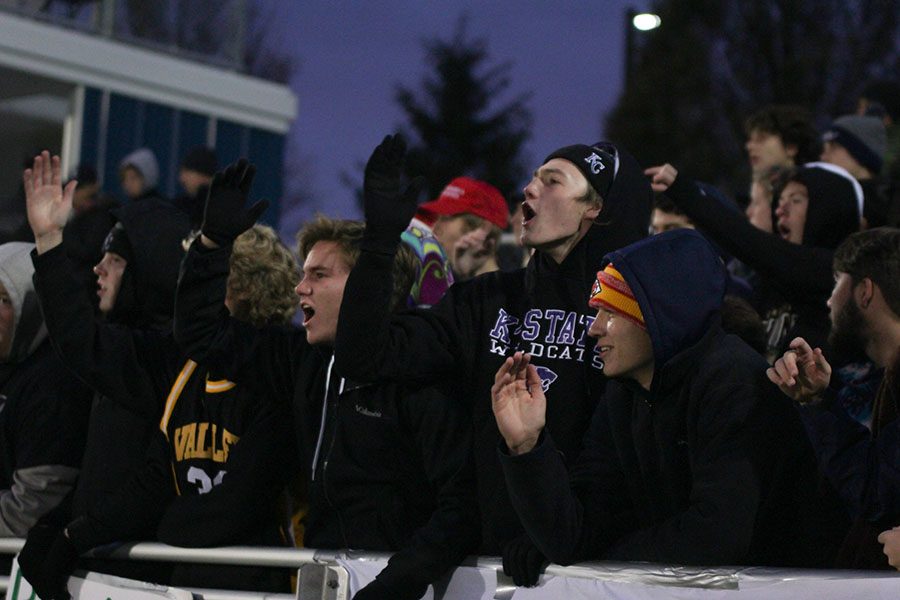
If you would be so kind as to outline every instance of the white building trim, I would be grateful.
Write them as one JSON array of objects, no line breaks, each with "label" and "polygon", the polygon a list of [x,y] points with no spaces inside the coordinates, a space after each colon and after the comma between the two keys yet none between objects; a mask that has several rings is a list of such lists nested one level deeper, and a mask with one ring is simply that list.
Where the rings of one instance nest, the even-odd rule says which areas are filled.
[{"label": "white building trim", "polygon": [[117,92],[127,96],[219,118],[281,134],[286,133],[297,112],[297,98],[288,87],[84,33],[73,31],[8,14],[0,14],[0,64],[7,67],[59,80]]}]

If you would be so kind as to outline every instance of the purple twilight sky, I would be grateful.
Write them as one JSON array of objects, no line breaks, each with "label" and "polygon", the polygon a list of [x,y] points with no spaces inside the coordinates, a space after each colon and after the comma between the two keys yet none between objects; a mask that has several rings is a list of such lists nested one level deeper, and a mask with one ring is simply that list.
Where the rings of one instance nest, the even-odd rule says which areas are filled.
[{"label": "purple twilight sky", "polygon": [[548,1],[383,0],[375,3],[338,0],[271,3],[275,25],[270,41],[295,57],[298,67],[290,84],[299,98],[299,112],[288,138],[286,153],[286,191],[302,190],[307,199],[297,205],[282,207],[281,233],[290,240],[301,223],[317,211],[336,217],[359,218],[352,193],[340,180],[341,171],[354,171],[386,133],[392,132],[405,120],[393,97],[398,83],[417,90],[427,70],[422,42],[436,37],[451,39],[460,14],[467,14],[469,38],[486,38],[492,65],[512,61],[510,96],[531,91],[529,105],[533,114],[532,136],[525,153],[532,164],[560,145],[595,142],[602,134],[602,118],[615,102],[622,86],[625,7],[649,8],[649,1],[603,0],[598,2]]}]

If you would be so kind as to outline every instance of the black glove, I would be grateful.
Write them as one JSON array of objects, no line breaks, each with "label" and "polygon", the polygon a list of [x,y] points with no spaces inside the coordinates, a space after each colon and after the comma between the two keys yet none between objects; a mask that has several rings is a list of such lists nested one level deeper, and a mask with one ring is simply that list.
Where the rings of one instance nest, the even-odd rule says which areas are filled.
[{"label": "black glove", "polygon": [[208,238],[220,246],[229,245],[242,233],[253,225],[268,206],[268,201],[262,199],[245,210],[245,205],[256,170],[255,166],[251,164],[245,159],[241,159],[214,175],[206,200],[201,231]]},{"label": "black glove", "polygon": [[67,581],[74,569],[78,558],[78,552],[63,532],[63,528],[48,524],[37,524],[29,531],[26,542],[19,555],[18,560],[21,572],[41,600],[68,600],[70,596],[66,588]]},{"label": "black glove", "polygon": [[518,586],[531,587],[536,586],[546,561],[545,557],[527,536],[523,535],[507,543],[503,549],[503,569],[505,574],[513,578],[513,582]]},{"label": "black glove", "polygon": [[418,196],[425,184],[425,177],[418,177],[411,181],[405,188],[401,189],[401,180],[403,164],[406,151],[406,143],[402,135],[398,133],[392,136],[388,135],[373,152],[366,165],[364,179],[364,208],[366,223],[366,229],[362,244],[363,249],[389,254],[394,254],[400,241],[400,236],[407,227],[416,210]]},{"label": "black glove", "polygon": [[387,587],[383,585],[377,580],[373,580],[354,595],[352,600],[386,600],[393,597]]}]

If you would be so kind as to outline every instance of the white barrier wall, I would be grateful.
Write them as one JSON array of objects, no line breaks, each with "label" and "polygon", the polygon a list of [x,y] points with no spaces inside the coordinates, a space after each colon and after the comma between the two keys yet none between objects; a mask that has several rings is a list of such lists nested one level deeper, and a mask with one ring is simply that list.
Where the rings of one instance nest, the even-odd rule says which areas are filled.
[{"label": "white barrier wall", "polygon": [[[428,590],[427,598],[437,600],[550,600],[564,599],[641,600],[781,600],[900,599],[900,573],[893,571],[796,570],[753,568],[700,568],[632,563],[585,563],[569,567],[548,566],[537,588],[516,588],[502,572],[500,560],[492,557],[470,557],[463,566]],[[110,554],[110,558],[266,566],[299,569],[300,590],[298,600],[348,600],[382,570],[387,563],[388,555],[303,549],[234,547],[202,549],[176,548],[154,543],[121,546]],[[182,590],[94,574],[70,580],[69,588],[74,600],[189,600],[189,591],[204,600],[290,600],[291,596],[204,590]],[[19,575],[15,563],[7,587],[7,600],[34,600],[30,587]],[[14,554],[21,546],[22,540],[0,540],[0,553]]]},{"label": "white barrier wall", "polygon": [[[449,600],[589,600],[809,600],[886,599],[897,600],[900,596],[900,572],[821,571],[750,568],[740,569],[696,569],[688,568],[595,563],[567,568],[551,566],[536,588],[516,588],[498,569],[485,567],[459,567],[448,581],[439,583],[437,595],[430,588],[426,599]],[[338,559],[338,563],[349,573],[349,597],[371,580],[386,564],[386,560]]]}]

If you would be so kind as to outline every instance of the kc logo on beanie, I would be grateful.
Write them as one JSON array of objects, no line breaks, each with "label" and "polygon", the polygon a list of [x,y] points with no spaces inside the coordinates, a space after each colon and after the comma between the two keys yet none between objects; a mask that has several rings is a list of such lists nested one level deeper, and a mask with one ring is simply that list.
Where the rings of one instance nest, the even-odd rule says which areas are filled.
[{"label": "kc logo on beanie", "polygon": [[579,144],[563,147],[553,152],[544,159],[544,164],[553,159],[558,158],[564,159],[574,164],[585,177],[592,188],[599,194],[602,199],[606,200],[617,173],[618,163],[615,148],[608,144],[597,143],[592,146]]},{"label": "kc logo on beanie", "polygon": [[606,168],[601,157],[595,152],[583,160],[590,165],[591,172],[594,174],[598,174],[602,170]]}]

